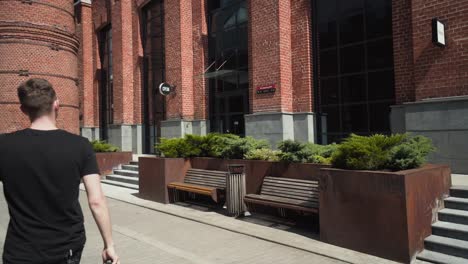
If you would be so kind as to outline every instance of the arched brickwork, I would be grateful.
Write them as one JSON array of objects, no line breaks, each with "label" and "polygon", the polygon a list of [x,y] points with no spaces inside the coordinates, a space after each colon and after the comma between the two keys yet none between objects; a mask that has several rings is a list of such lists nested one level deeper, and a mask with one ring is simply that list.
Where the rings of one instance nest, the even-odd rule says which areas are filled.
[{"label": "arched brickwork", "polygon": [[79,111],[77,65],[77,55],[79,42],[75,34],[75,27],[73,1],[55,0],[34,0],[30,1],[12,0],[0,0],[0,95],[0,134],[9,132],[23,128],[28,125],[28,120],[20,113],[18,100],[16,94],[16,88],[21,82],[33,77],[44,78],[50,81],[56,90],[62,106],[58,121],[58,127],[74,133],[79,133]]}]

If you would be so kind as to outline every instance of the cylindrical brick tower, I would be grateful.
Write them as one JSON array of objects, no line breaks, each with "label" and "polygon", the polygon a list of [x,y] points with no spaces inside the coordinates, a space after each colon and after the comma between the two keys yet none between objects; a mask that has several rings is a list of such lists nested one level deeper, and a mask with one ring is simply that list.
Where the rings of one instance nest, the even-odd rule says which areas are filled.
[{"label": "cylindrical brick tower", "polygon": [[58,127],[74,133],[79,133],[79,106],[77,68],[77,56],[79,41],[75,34],[74,6],[72,0],[0,0],[0,134],[28,127],[28,119],[20,112],[16,89],[20,83],[30,78],[43,78],[49,80],[57,92],[61,105],[58,121]]}]

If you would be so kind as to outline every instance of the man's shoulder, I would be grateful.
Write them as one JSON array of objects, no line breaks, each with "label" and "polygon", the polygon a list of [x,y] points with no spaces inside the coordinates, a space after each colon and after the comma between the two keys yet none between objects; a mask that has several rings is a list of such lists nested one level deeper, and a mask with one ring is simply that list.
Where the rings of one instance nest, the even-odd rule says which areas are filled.
[{"label": "man's shoulder", "polygon": [[67,139],[72,140],[78,143],[83,144],[88,144],[91,142],[87,138],[80,135],[75,134],[67,131],[66,130],[62,130],[63,135],[64,135]]}]

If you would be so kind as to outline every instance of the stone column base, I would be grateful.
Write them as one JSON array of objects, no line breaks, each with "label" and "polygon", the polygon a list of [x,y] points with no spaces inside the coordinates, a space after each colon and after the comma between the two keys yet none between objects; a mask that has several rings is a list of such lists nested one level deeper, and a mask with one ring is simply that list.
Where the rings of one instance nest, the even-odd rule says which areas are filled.
[{"label": "stone column base", "polygon": [[123,151],[131,151],[136,154],[141,154],[143,150],[142,125],[110,125],[108,133],[109,136],[108,143],[112,144],[118,147]]},{"label": "stone column base", "polygon": [[210,132],[209,125],[209,120],[190,120],[176,119],[174,120],[167,120],[161,122],[161,136],[165,138],[174,138],[183,137],[187,134],[205,135]]},{"label": "stone column base", "polygon": [[414,135],[421,135],[426,136],[432,139],[433,143],[437,149],[435,153],[431,154],[429,158],[429,162],[436,163],[449,164],[453,173],[468,174],[468,96],[426,100],[407,104],[392,106],[391,113],[391,127],[393,133],[399,133],[408,132]]},{"label": "stone column base", "polygon": [[293,113],[271,112],[269,113],[258,113],[247,115],[245,117],[246,136],[250,136],[259,139],[264,139],[268,140],[273,148],[276,148],[278,143],[288,139],[306,142],[315,142],[315,138],[316,134],[315,129],[315,117],[314,113]]},{"label": "stone column base", "polygon": [[96,140],[100,140],[100,128],[98,127],[81,127],[80,129],[80,133],[83,137],[87,138],[91,141]]}]

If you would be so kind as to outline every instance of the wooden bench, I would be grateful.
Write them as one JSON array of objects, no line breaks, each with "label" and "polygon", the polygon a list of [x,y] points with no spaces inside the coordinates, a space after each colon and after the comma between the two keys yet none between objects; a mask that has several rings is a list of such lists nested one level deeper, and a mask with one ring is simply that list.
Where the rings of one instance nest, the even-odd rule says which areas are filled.
[{"label": "wooden bench", "polygon": [[167,185],[169,189],[172,194],[173,201],[179,201],[178,195],[179,195],[178,191],[182,191],[202,195],[209,196],[217,203],[223,199],[225,194],[226,184],[226,171],[219,171],[196,169],[188,169],[183,182],[174,182]]},{"label": "wooden bench", "polygon": [[319,185],[318,181],[302,180],[287,178],[274,177],[266,176],[263,182],[260,194],[248,194],[244,199],[247,204],[256,204],[273,207],[281,209],[289,209],[311,213],[318,213],[319,207]]}]

